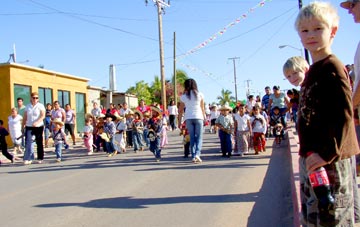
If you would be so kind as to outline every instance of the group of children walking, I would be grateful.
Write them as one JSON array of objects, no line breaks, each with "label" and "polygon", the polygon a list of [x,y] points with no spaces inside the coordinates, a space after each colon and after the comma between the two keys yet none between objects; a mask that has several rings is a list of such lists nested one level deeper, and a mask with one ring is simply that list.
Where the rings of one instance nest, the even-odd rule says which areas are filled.
[{"label": "group of children walking", "polygon": [[93,154],[94,151],[100,151],[102,146],[110,158],[118,153],[125,153],[127,148],[133,148],[134,152],[143,151],[145,147],[148,147],[150,151],[154,153],[157,161],[160,161],[161,155],[161,149],[165,147],[168,143],[167,134],[167,119],[163,118],[162,111],[156,107],[151,107],[149,111],[143,113],[137,110],[131,111],[121,117],[116,111],[114,114],[108,113],[106,115],[102,114],[98,117],[94,117],[90,114],[85,117],[84,138],[84,143],[89,155]]},{"label": "group of children walking", "polygon": [[267,128],[268,121],[261,113],[261,108],[257,105],[254,106],[251,113],[248,113],[246,110],[245,104],[240,104],[232,113],[232,109],[227,103],[219,109],[220,113],[219,117],[215,121],[215,126],[218,128],[222,154],[223,157],[229,157],[232,155],[238,155],[242,156],[248,153],[251,145],[252,145],[256,155],[260,152],[266,152],[266,142],[265,135]]}]

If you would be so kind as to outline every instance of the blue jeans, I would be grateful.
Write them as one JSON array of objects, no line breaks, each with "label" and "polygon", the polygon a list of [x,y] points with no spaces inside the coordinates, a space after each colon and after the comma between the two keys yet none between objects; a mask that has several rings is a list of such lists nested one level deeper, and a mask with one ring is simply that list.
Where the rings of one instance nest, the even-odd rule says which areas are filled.
[{"label": "blue jeans", "polygon": [[150,131],[146,128],[144,128],[143,134],[144,140],[146,144],[147,147],[149,147],[150,142],[148,136],[147,138],[148,134],[148,131]]},{"label": "blue jeans", "polygon": [[161,158],[160,140],[160,137],[157,136],[154,141],[150,141],[150,145],[149,150],[154,154],[156,158]]},{"label": "blue jeans", "polygon": [[231,135],[221,130],[219,130],[219,134],[221,146],[221,149],[223,156],[226,156],[226,153],[228,156],[232,156],[231,155],[232,148]]},{"label": "blue jeans", "polygon": [[29,161],[34,159],[34,151],[33,140],[34,138],[37,145],[37,159],[39,160],[43,160],[44,158],[43,138],[43,126],[40,127],[26,127],[25,132],[25,139],[26,143],[25,144],[25,151],[23,159],[24,161],[28,160]]},{"label": "blue jeans", "polygon": [[136,151],[142,148],[143,147],[142,138],[142,134],[138,132],[133,131],[132,133],[132,137],[133,141],[134,151]]},{"label": "blue jeans", "polygon": [[190,138],[190,151],[192,155],[192,158],[196,157],[194,156],[199,156],[200,158],[201,153],[202,143],[203,123],[204,123],[202,119],[187,119],[186,122],[186,127],[188,130]]},{"label": "blue jeans", "polygon": [[62,151],[63,143],[59,143],[55,145],[55,149],[56,157],[57,159],[61,159],[62,155]]}]

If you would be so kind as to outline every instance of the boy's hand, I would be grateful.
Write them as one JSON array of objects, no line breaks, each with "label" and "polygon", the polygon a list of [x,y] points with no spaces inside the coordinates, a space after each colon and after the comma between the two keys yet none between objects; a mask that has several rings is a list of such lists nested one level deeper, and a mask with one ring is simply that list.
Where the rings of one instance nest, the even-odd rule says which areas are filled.
[{"label": "boy's hand", "polygon": [[328,163],[321,158],[319,154],[315,153],[313,153],[307,157],[305,161],[306,165],[306,168],[308,172],[311,172],[315,170],[316,169],[328,164]]}]

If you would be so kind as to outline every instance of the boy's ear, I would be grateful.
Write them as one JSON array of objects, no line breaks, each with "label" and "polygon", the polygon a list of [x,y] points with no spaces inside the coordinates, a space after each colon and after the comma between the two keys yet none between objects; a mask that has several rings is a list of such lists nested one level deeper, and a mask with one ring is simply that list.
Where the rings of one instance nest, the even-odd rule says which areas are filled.
[{"label": "boy's ear", "polygon": [[332,27],[331,30],[331,38],[334,38],[337,32],[338,28],[339,27],[334,26],[336,27]]}]

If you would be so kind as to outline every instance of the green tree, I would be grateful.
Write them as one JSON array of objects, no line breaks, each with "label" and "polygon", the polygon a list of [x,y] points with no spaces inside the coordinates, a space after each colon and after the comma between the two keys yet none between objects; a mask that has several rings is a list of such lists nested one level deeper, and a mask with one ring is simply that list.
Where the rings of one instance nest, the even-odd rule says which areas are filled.
[{"label": "green tree", "polygon": [[156,102],[161,104],[161,80],[157,74],[154,78],[154,81],[153,81],[151,86],[149,90],[151,94],[151,102],[148,103],[151,103]]},{"label": "green tree", "polygon": [[[184,84],[185,80],[189,78],[186,72],[182,70],[176,70],[176,82],[177,96],[179,100],[180,95],[183,93],[184,89]],[[174,83],[174,77],[173,75],[171,82],[172,82],[168,89],[170,90],[171,89],[171,96],[167,99],[169,100],[174,99]]]},{"label": "green tree", "polygon": [[220,105],[224,105],[226,103],[230,104],[231,102],[235,102],[235,97],[231,96],[232,92],[231,91],[222,89],[221,91],[221,95],[217,97],[217,101],[218,100]]},{"label": "green tree", "polygon": [[151,103],[152,101],[152,94],[151,94],[149,85],[142,80],[143,81],[136,82],[135,86],[129,88],[126,92],[127,93],[132,94],[137,96],[139,100],[144,99],[145,102],[147,103]]}]

